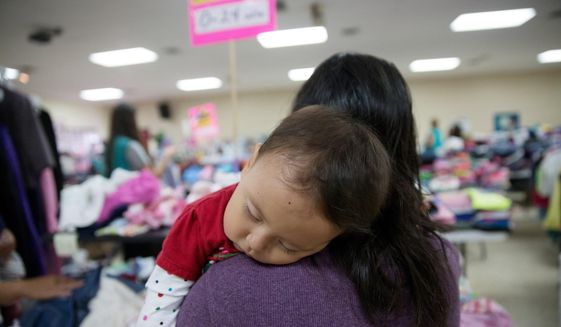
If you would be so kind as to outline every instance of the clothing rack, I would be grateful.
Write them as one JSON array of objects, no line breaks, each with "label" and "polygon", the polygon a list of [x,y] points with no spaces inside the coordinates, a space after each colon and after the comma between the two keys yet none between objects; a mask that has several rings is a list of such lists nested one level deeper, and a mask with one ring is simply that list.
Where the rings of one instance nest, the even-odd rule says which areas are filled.
[{"label": "clothing rack", "polygon": [[14,234],[17,240],[17,252],[22,258],[28,277],[43,275],[47,273],[55,273],[60,271],[60,264],[51,244],[43,240],[44,236],[52,231],[56,230],[57,190],[53,170],[55,166],[54,156],[45,134],[45,126],[26,95],[15,90],[9,85],[14,78],[13,71],[6,77],[6,67],[1,67],[0,75],[2,76],[0,87],[2,99],[0,103],[0,139],[2,143],[0,147],[0,180],[3,186],[0,190],[0,210],[7,226]]}]

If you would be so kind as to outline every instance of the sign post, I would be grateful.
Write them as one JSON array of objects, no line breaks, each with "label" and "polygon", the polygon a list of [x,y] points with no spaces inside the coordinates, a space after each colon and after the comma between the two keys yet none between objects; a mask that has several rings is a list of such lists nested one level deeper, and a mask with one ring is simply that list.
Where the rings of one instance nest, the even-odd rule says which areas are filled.
[{"label": "sign post", "polygon": [[236,151],[239,131],[239,118],[237,76],[237,64],[235,40],[253,37],[260,33],[273,30],[276,26],[276,0],[189,0],[189,21],[191,46],[199,46],[229,41],[229,77],[233,122],[233,139]]},{"label": "sign post", "polygon": [[238,95],[237,84],[237,69],[236,46],[235,41],[231,40],[233,41],[229,41],[229,64],[230,70],[229,74],[230,82],[230,92],[232,105],[233,121],[233,136],[234,148],[236,152],[236,156],[238,156],[238,148],[237,144],[238,140],[239,118]]}]

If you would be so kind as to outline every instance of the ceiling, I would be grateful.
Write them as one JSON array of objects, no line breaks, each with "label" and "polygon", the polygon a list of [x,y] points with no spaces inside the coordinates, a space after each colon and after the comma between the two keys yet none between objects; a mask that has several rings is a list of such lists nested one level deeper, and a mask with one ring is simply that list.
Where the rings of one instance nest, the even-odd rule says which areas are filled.
[{"label": "ceiling", "polygon": [[[298,85],[287,78],[287,70],[294,68],[313,67],[331,54],[341,51],[357,51],[376,55],[394,62],[408,79],[462,76],[473,74],[561,69],[560,63],[541,65],[536,62],[536,55],[545,50],[561,48],[561,0],[285,0],[286,8],[278,13],[278,29],[313,26],[309,7],[314,2],[322,3],[324,10],[323,20],[330,37],[325,44],[273,49],[263,49],[254,38],[236,42],[238,79],[239,91],[291,89]],[[0,66],[29,70],[31,78],[29,85],[17,87],[51,100],[79,102],[79,90],[104,87],[116,87],[125,90],[125,100],[136,102],[191,96],[175,88],[175,82],[180,79],[215,76],[227,82],[229,71],[229,44],[222,44],[193,48],[189,44],[186,0],[98,0],[94,1],[60,0],[37,1],[29,0],[0,0]],[[449,28],[450,22],[461,13],[521,8],[534,7],[538,15],[519,28],[459,33],[453,33]],[[90,53],[140,46],[158,52],[159,60],[153,63],[115,68],[107,68],[93,64],[87,60]],[[408,65],[414,59],[458,56],[463,62],[457,70],[447,72],[416,74],[409,72]],[[43,45],[28,42],[28,36],[36,27],[60,26],[64,31],[49,44]],[[228,92],[230,83],[226,82],[221,90],[196,93],[205,96]]]}]

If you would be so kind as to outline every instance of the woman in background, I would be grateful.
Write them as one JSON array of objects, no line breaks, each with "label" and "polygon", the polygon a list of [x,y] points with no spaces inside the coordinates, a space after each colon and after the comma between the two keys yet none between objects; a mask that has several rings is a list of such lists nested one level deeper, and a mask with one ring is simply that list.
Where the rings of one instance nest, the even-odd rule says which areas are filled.
[{"label": "woman in background", "polygon": [[110,136],[106,151],[106,171],[109,176],[114,169],[120,168],[133,171],[141,170],[145,168],[150,169],[159,178],[164,172],[166,167],[173,157],[175,150],[172,146],[168,146],[165,150],[159,162],[155,165],[153,165],[149,155],[140,143],[140,134],[137,126],[134,108],[127,104],[120,104],[113,109],[111,120],[111,125]]}]

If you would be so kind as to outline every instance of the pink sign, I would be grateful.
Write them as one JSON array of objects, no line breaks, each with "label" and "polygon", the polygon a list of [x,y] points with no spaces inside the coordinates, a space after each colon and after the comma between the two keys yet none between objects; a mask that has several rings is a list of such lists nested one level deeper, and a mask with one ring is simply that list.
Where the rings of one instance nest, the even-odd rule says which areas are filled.
[{"label": "pink sign", "polygon": [[252,37],[262,32],[274,30],[276,26],[276,0],[189,0],[189,21],[191,44],[196,46]]},{"label": "pink sign", "polygon": [[191,130],[192,136],[195,142],[199,143],[217,138],[219,134],[219,129],[216,111],[216,106],[212,103],[208,103],[190,108],[187,111],[189,123]]}]

